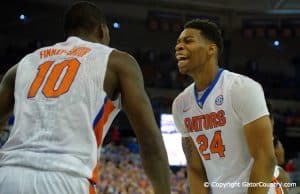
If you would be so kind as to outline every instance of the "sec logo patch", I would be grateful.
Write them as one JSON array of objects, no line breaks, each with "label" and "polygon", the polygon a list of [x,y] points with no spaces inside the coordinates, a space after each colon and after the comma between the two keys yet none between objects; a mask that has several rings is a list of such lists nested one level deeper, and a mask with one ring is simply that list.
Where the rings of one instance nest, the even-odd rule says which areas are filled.
[{"label": "sec logo patch", "polygon": [[217,96],[215,100],[215,104],[219,106],[223,104],[223,99],[224,101],[223,95],[218,95],[220,96]]}]

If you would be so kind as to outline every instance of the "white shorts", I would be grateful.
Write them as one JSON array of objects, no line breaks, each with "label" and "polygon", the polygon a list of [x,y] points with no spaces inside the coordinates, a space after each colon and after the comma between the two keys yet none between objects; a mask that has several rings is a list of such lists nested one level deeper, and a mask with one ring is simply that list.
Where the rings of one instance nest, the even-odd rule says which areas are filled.
[{"label": "white shorts", "polygon": [[47,171],[41,171],[33,169],[21,167],[11,166],[4,166],[0,168],[0,193],[3,194],[90,194],[95,192],[91,186],[90,182],[85,178],[80,178],[68,175],[64,173],[59,172]]}]

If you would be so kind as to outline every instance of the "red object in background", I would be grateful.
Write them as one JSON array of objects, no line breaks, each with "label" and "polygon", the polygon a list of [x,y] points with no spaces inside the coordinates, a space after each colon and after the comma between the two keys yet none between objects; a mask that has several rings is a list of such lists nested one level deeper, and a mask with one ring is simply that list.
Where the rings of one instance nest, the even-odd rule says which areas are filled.
[{"label": "red object in background", "polygon": [[294,172],[296,169],[295,165],[293,161],[294,160],[289,160],[285,166],[285,171],[288,172]]},{"label": "red object in background", "polygon": [[116,126],[112,126],[111,129],[111,141],[118,144],[120,141],[120,135],[119,128]]}]

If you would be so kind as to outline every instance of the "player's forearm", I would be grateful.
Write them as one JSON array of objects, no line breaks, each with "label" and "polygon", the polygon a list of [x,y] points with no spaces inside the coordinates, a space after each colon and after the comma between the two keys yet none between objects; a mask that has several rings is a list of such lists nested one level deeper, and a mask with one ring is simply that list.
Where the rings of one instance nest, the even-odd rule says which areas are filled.
[{"label": "player's forearm", "polygon": [[251,173],[249,183],[255,183],[256,187],[254,187],[250,186],[248,189],[248,194],[267,194],[269,189],[270,188],[263,185],[270,184],[272,181],[272,179],[275,166],[276,163],[275,158],[271,157],[267,158],[266,157],[262,157],[262,158],[254,160],[254,162]]},{"label": "player's forearm", "polygon": [[[142,162],[143,167],[146,173],[152,184],[155,194],[170,194],[170,174],[168,160],[167,156],[162,139],[161,137],[157,136],[155,140],[147,141],[140,143],[140,151]],[[151,136],[149,137],[154,137],[155,136]]]},{"label": "player's forearm", "polygon": [[190,194],[200,194],[198,193],[204,194],[208,194],[209,192],[209,188],[208,181],[206,177],[200,177],[201,173],[194,172],[194,171],[189,169],[188,172],[188,177],[190,189]]}]

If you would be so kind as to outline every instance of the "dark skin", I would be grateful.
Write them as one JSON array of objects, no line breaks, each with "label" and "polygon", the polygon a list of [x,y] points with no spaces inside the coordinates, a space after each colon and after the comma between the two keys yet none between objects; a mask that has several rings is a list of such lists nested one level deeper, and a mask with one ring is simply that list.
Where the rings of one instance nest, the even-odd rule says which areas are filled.
[{"label": "dark skin", "polygon": [[[14,89],[16,70],[16,66],[14,66],[5,74],[1,82],[0,87],[0,122],[2,125],[6,122],[8,118],[11,114],[13,110],[14,102]],[[0,130],[4,129],[2,128],[4,127],[0,126]]]},{"label": "dark skin", "polygon": [[[197,90],[201,91],[208,87],[218,73],[218,48],[215,43],[214,43],[203,36],[200,30],[192,28],[186,28],[181,33],[177,41],[175,48],[176,54],[175,54],[178,61],[178,66],[180,73],[188,75],[194,79]],[[267,115],[256,120],[251,122],[244,126],[244,133],[246,138],[249,151],[254,159],[253,167],[251,173],[249,182],[255,183],[260,182],[271,183],[275,164],[275,159],[274,150],[272,142],[272,128],[270,120]],[[189,137],[183,137],[183,148],[187,159],[188,167],[188,175],[192,193],[209,193],[202,183],[207,180],[206,173],[198,153],[195,146],[191,143],[192,139]],[[248,189],[248,194],[266,194],[269,188],[261,187],[253,187]],[[260,138],[256,138],[258,133]]]},{"label": "dark skin", "polygon": [[191,137],[186,137],[182,138],[182,146],[188,163],[187,168],[188,178],[190,186],[190,194],[197,194],[199,193],[203,194],[207,194],[209,193],[209,189],[208,187],[204,187],[204,183],[208,181],[207,177],[206,172],[201,159]]},{"label": "dark skin", "polygon": [[[150,101],[145,91],[144,86],[143,77],[138,64],[134,58],[125,52],[114,50],[110,55],[104,82],[104,89],[110,99],[114,99],[119,94],[121,94],[122,102],[122,107],[127,116],[136,135],[140,148],[140,153],[143,167],[152,184],[155,194],[170,194],[170,180],[168,159],[160,131],[156,123]],[[14,104],[14,85],[16,73],[16,66],[13,66],[6,74],[0,86],[0,121],[7,119],[7,116],[12,112]],[[101,43],[107,45],[109,44],[109,32],[107,27],[104,23],[94,28],[94,32],[89,34],[78,31],[69,34],[91,42]]]}]

